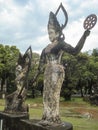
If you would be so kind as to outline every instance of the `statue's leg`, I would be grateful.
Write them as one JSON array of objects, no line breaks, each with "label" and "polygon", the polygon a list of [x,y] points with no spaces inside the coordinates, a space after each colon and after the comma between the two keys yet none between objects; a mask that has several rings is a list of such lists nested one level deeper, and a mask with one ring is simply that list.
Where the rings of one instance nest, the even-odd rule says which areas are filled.
[{"label": "statue's leg", "polygon": [[60,95],[61,87],[63,82],[64,76],[64,71],[63,67],[59,65],[54,65],[56,66],[48,66],[45,71],[44,84],[43,99],[44,109],[43,116],[43,120],[46,120],[50,122],[56,122],[56,123],[60,122],[59,113],[59,103]]}]

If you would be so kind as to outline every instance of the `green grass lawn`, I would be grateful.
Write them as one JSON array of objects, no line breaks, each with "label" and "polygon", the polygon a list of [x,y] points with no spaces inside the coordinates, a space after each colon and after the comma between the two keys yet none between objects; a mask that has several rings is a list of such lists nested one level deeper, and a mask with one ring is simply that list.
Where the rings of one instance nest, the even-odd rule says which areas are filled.
[{"label": "green grass lawn", "polygon": [[[89,105],[89,104],[85,102],[80,98],[73,98],[72,101],[66,102],[61,97],[60,104],[60,114],[62,121],[64,121],[72,123],[73,125],[74,130],[98,130],[98,107]],[[41,119],[43,110],[42,98],[37,98],[33,99],[28,99],[26,100],[26,104],[28,104],[30,108],[29,110],[30,118],[31,119]],[[4,100],[1,99],[0,102],[0,110],[1,112],[4,108]],[[88,116],[84,114],[87,113],[91,114],[91,117],[88,118]]]}]

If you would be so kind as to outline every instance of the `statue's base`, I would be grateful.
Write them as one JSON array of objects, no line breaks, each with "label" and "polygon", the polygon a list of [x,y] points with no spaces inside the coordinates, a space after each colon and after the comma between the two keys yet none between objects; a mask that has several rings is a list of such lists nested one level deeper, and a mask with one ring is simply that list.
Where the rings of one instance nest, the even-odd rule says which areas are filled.
[{"label": "statue's base", "polygon": [[73,128],[72,124],[67,122],[63,122],[60,124],[53,124],[49,125],[51,124],[46,124],[39,120],[29,120],[29,116],[28,113],[10,113],[0,112],[0,130],[73,130]]},{"label": "statue's base", "polygon": [[44,125],[40,124],[40,121],[38,120],[21,120],[21,129],[24,130],[73,130],[73,127],[71,123],[66,122],[62,122],[62,124],[58,124],[48,125],[42,124]]},{"label": "statue's base", "polygon": [[19,128],[21,127],[19,127],[20,125],[20,120],[23,119],[29,119],[29,114],[27,113],[18,113],[20,112],[16,113],[12,113],[0,112],[0,122],[1,130],[23,130]]}]

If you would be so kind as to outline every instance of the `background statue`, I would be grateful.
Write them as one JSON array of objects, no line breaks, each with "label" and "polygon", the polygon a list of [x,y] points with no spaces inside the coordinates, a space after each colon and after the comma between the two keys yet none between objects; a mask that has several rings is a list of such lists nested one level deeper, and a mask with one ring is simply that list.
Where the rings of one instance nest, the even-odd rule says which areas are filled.
[{"label": "background statue", "polygon": [[[40,59],[39,67],[38,69],[38,73],[43,72],[44,70],[44,81],[43,98],[43,103],[44,107],[43,114],[41,122],[43,124],[50,125],[55,123],[60,125],[61,121],[59,114],[59,105],[60,93],[61,89],[65,74],[63,65],[61,64],[61,60],[63,52],[66,52],[72,55],[75,55],[79,53],[83,46],[87,37],[88,37],[90,33],[89,29],[86,30],[83,34],[76,46],[75,48],[68,44],[64,41],[64,35],[62,31],[66,25],[68,20],[68,18],[67,13],[62,4],[61,4],[55,14],[52,12],[50,12],[48,26],[48,30],[49,38],[51,42],[47,47],[43,49]],[[56,16],[60,8],[61,8],[64,13],[66,19],[64,25],[60,26]],[[37,74],[35,77],[35,80],[38,75],[39,74]],[[87,29],[87,26],[86,27]]]},{"label": "background statue", "polygon": [[23,56],[20,52],[19,57],[19,58],[16,64],[16,77],[15,81],[17,89],[16,91],[11,94],[7,96],[6,97],[6,103],[5,110],[3,111],[8,112],[28,112],[28,110],[27,106],[25,106],[24,102],[26,97],[27,91],[27,78],[28,74],[31,64],[32,52],[31,47],[29,47]]}]

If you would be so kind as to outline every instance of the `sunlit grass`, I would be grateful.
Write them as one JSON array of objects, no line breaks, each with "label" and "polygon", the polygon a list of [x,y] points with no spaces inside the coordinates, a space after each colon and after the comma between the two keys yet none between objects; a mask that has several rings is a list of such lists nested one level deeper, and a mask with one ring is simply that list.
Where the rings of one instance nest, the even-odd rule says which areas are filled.
[{"label": "sunlit grass", "polygon": [[31,98],[33,99],[29,98],[25,101],[30,104],[34,103],[38,103],[36,104],[40,103],[44,102],[43,101],[42,97],[36,97],[38,98],[33,98],[35,99]]},{"label": "sunlit grass", "polygon": [[42,115],[42,108],[30,108],[29,113],[30,111],[30,119],[41,119]]},{"label": "sunlit grass", "polygon": [[78,118],[66,117],[68,118],[62,117],[62,120],[65,121],[72,123],[73,125],[74,130],[98,130],[98,121],[96,120],[84,118]]},{"label": "sunlit grass", "polygon": [[0,111],[3,111],[4,109],[5,100],[4,99],[0,99]]}]

